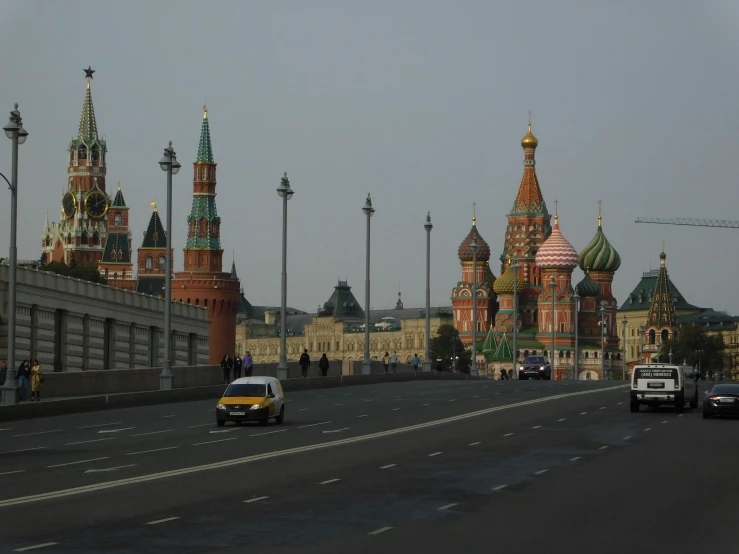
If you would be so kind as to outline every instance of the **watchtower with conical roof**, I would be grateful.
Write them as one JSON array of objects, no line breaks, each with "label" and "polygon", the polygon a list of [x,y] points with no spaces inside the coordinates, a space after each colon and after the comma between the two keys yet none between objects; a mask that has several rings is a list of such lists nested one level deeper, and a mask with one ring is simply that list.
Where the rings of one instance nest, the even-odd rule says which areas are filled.
[{"label": "watchtower with conical roof", "polygon": [[[157,201],[151,201],[152,213],[140,247],[137,252],[137,274],[136,291],[155,296],[164,296],[164,289],[166,269],[166,232],[158,212]],[[174,250],[172,250],[171,258],[174,266]]]},{"label": "watchtower with conical roof", "polygon": [[677,326],[676,321],[675,304],[666,267],[666,254],[663,249],[660,255],[660,267],[655,287],[652,293],[649,311],[643,337],[643,347],[644,363],[658,360],[662,343],[672,339]]},{"label": "watchtower with conical roof", "polygon": [[129,209],[125,202],[119,181],[116,194],[108,210],[106,223],[107,235],[104,252],[99,264],[99,270],[110,286],[131,290],[135,288],[136,280],[134,279],[131,248],[132,238],[129,226]]},{"label": "watchtower with conical roof", "polygon": [[235,347],[236,317],[240,299],[240,281],[231,277],[232,273],[223,271],[223,250],[221,244],[221,221],[216,208],[216,165],[213,154],[207,107],[204,106],[197,157],[194,163],[192,209],[187,219],[188,231],[184,255],[184,271],[176,274],[172,287],[173,300],[199,305],[208,308],[210,328],[209,358],[211,364],[218,364],[225,354],[234,355]]}]

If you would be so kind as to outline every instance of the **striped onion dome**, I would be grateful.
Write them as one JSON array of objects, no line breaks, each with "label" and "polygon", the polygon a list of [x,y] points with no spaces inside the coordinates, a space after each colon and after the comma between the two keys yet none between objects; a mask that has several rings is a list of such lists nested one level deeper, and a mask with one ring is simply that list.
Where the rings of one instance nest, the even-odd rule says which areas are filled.
[{"label": "striped onion dome", "polygon": [[[514,280],[513,275],[514,271],[507,265],[504,273],[494,282],[493,287],[494,292],[499,295],[512,295],[514,292]],[[527,285],[526,280],[522,278],[518,278],[516,282],[516,287],[518,294],[522,294],[526,289]]]},{"label": "striped onion dome", "polygon": [[577,284],[575,288],[580,297],[597,297],[600,293],[600,286],[590,277],[589,273],[586,273],[584,278]]},{"label": "striped onion dome", "polygon": [[602,219],[599,215],[598,222],[598,228],[595,236],[580,254],[579,259],[579,266],[584,271],[607,272],[615,272],[621,266],[621,259],[619,254],[606,238],[602,228]]},{"label": "striped onion dome", "polygon": [[556,216],[552,233],[542,245],[537,252],[535,260],[538,267],[545,269],[574,269],[578,264],[579,259],[577,251],[574,248],[564,237],[559,229],[557,218]]}]

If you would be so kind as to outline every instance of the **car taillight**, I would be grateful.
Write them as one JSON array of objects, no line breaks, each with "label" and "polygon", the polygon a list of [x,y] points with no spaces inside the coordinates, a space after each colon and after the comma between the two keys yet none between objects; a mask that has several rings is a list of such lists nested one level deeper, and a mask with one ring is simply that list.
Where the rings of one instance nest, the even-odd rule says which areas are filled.
[{"label": "car taillight", "polygon": [[720,397],[713,395],[715,396],[711,396],[707,399],[710,401],[714,401],[714,402],[718,400],[719,398]]}]

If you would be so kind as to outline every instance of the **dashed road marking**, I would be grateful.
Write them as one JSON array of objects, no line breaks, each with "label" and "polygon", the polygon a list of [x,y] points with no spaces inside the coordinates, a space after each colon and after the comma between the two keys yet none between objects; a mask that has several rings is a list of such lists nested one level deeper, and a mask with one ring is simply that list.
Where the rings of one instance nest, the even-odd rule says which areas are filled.
[{"label": "dashed road marking", "polygon": [[301,409],[297,410],[299,411],[306,411],[309,409],[307,408],[303,408]]},{"label": "dashed road marking", "polygon": [[14,437],[18,437],[29,436],[46,434],[59,432],[64,431],[61,429],[57,429],[53,430],[43,431],[29,433],[17,434],[11,435]]},{"label": "dashed road marking", "polygon": [[609,446],[608,445],[604,445],[599,448],[599,450],[604,450],[609,448]]},{"label": "dashed road marking", "polygon": [[545,473],[549,471],[548,469],[543,469],[536,472],[535,473],[536,475],[540,475]]},{"label": "dashed road marking", "polygon": [[434,457],[442,454],[444,452],[439,451],[437,452],[435,452],[428,455],[428,457]]},{"label": "dashed road marking", "polygon": [[569,461],[577,461],[581,459],[578,455],[577,457],[570,458]]},{"label": "dashed road marking", "polygon": [[210,444],[228,441],[237,439],[237,437],[229,437],[231,438],[227,438],[215,440],[196,443],[193,443],[192,446],[194,446]]},{"label": "dashed road marking", "polygon": [[91,443],[105,441],[111,440],[115,440],[117,438],[115,437],[105,437],[107,438],[91,439],[93,440],[78,441],[70,443],[66,443],[65,446],[69,446],[81,444]]},{"label": "dashed road marking", "polygon": [[383,527],[375,530],[368,533],[368,535],[377,535],[393,529],[392,527],[386,526],[388,527]]},{"label": "dashed road marking", "polygon": [[445,505],[438,508],[439,511],[447,510],[448,509],[458,505],[458,503],[452,503]]},{"label": "dashed road marking", "polygon": [[380,469],[388,469],[394,467],[395,467],[398,465],[393,463],[394,464],[389,464],[382,466],[380,466]]},{"label": "dashed road marking", "polygon": [[118,421],[114,422],[102,423],[98,424],[85,426],[78,427],[78,429],[86,429],[102,427],[122,424],[122,422]]},{"label": "dashed road marking", "polygon": [[394,408],[390,411],[397,411],[403,409],[399,407],[398,408]]},{"label": "dashed road marking", "polygon": [[449,402],[453,402],[457,401],[457,399],[450,399]]},{"label": "dashed road marking", "polygon": [[127,430],[135,429],[135,427],[125,427],[127,428],[111,429],[107,429],[98,431],[98,434],[111,433],[116,433]]},{"label": "dashed road marking", "polygon": [[492,491],[499,491],[507,487],[509,485],[504,484],[503,485],[499,485],[495,487],[493,487]]},{"label": "dashed road marking", "polygon": [[166,447],[148,450],[134,452],[123,454],[127,456],[143,454],[147,453],[164,451],[169,450],[176,449],[179,447],[175,446],[169,446],[171,447]]},{"label": "dashed road marking", "polygon": [[212,423],[208,423],[204,424],[192,425],[187,427],[188,429],[195,428],[203,427],[212,425]]},{"label": "dashed road marking", "polygon": [[20,473],[26,472],[26,470],[24,469],[22,470],[9,471],[0,473],[0,476],[5,475],[15,474]]},{"label": "dashed road marking", "polygon": [[621,440],[627,440],[631,438],[631,436],[626,436]]},{"label": "dashed road marking", "polygon": [[163,418],[172,418],[177,416],[174,414],[169,414],[171,415],[165,415],[161,417]]},{"label": "dashed road marking", "polygon": [[617,405],[621,405],[624,403],[622,402],[618,402]]},{"label": "dashed road marking", "polygon": [[258,496],[260,497],[256,497],[243,501],[243,503],[252,503],[267,499],[270,497],[268,496]]},{"label": "dashed road marking", "polygon": [[676,417],[683,417],[684,415],[685,414],[680,414]]},{"label": "dashed road marking", "polygon": [[601,407],[600,410],[603,410],[608,408],[605,406]]},{"label": "dashed road marking", "polygon": [[135,434],[129,435],[132,437],[146,436],[149,435],[159,434],[176,431],[173,429],[168,429],[166,430],[165,430],[150,432]]},{"label": "dashed road marking", "polygon": [[172,517],[151,521],[146,523],[146,525],[154,525],[172,521],[176,520],[181,519],[180,517],[176,516]]},{"label": "dashed road marking", "polygon": [[651,428],[645,428],[644,431],[647,432],[651,430]]},{"label": "dashed road marking", "polygon": [[669,420],[665,420],[660,423],[664,424],[668,422],[668,421]]},{"label": "dashed road marking", "polygon": [[537,429],[543,427],[540,425],[536,425],[538,426],[533,426],[532,429]]},{"label": "dashed road marking", "polygon": [[504,433],[503,437],[506,437],[514,435],[514,433],[512,432],[509,433],[505,434]]},{"label": "dashed road marking", "polygon": [[481,444],[481,441],[476,441],[478,442],[469,443],[469,446],[475,446]]},{"label": "dashed road marking", "polygon": [[251,437],[267,435],[284,432],[288,431],[288,429],[282,429],[280,430],[270,431],[259,433],[248,435]]},{"label": "dashed road marking", "polygon": [[556,421],[561,422],[562,422],[566,420],[566,418],[561,418]]},{"label": "dashed road marking", "polygon": [[580,415],[584,415],[588,413],[587,411],[583,411],[585,412],[581,412]]},{"label": "dashed road marking", "polygon": [[340,479],[338,478],[333,478],[335,479],[330,479],[319,483],[317,484],[324,485],[329,484],[340,481]]},{"label": "dashed road marking", "polygon": [[24,547],[13,550],[15,552],[23,552],[37,549],[44,548],[50,546],[56,545],[59,543],[55,542],[46,542],[48,543],[43,543],[26,547]]},{"label": "dashed road marking", "polygon": [[332,422],[330,421],[324,421],[326,422],[322,422],[310,424],[299,426],[297,427],[298,429],[316,426],[322,425],[329,424]]},{"label": "dashed road marking", "polygon": [[53,468],[67,466],[93,462],[103,460],[109,459],[109,457],[100,457],[99,458],[83,460],[72,462],[58,464],[46,466],[48,468]]},{"label": "dashed road marking", "polygon": [[335,404],[335,406],[343,406],[343,404],[339,403],[340,404]]},{"label": "dashed road marking", "polygon": [[369,417],[370,414],[363,414],[356,417],[360,418]]},{"label": "dashed road marking", "polygon": [[423,403],[425,404],[422,404],[422,406],[428,406],[431,404],[427,403]]}]

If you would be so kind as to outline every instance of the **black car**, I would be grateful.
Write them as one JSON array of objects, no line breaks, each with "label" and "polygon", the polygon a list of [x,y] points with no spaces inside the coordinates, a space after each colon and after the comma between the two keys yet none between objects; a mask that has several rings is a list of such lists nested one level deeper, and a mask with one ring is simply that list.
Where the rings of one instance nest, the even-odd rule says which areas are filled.
[{"label": "black car", "polygon": [[551,368],[547,359],[543,356],[535,356],[526,356],[519,368],[519,380],[538,379],[551,380]]},{"label": "black car", "polygon": [[703,418],[710,419],[719,416],[739,416],[739,384],[734,384],[720,383],[713,386],[706,394],[703,404]]}]

